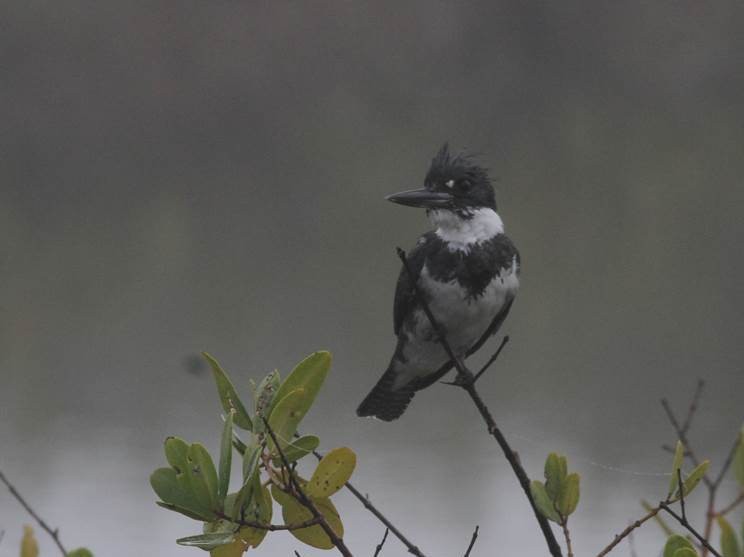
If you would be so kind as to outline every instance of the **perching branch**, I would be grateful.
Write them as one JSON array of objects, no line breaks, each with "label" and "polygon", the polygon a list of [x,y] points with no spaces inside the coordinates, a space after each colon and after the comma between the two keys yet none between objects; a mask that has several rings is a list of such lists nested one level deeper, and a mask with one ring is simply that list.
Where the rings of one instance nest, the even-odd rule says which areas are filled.
[{"label": "perching branch", "polygon": [[597,554],[597,557],[602,557],[606,555],[611,551],[624,539],[631,534],[632,531],[641,526],[647,521],[654,517],[662,510],[657,506],[648,511],[648,513],[639,519],[633,522],[629,525],[621,532],[614,537],[613,541]]},{"label": "perching branch", "polygon": [[335,547],[346,557],[353,557],[351,552],[345,544],[342,538],[338,536],[314,503],[307,495],[302,488],[297,480],[276,436],[266,419],[262,418],[266,429],[272,440],[278,452],[284,468],[287,472],[289,486],[298,502],[308,509],[313,516],[318,522],[318,524],[328,536]]},{"label": "perching branch", "polygon": [[67,552],[60,539],[58,529],[52,529],[33,509],[26,501],[17,490],[9,481],[1,470],[0,473],[0,479],[16,499],[34,519],[40,527],[48,533],[64,556],[66,556]]},{"label": "perching branch", "polygon": [[496,440],[515,474],[532,508],[544,536],[550,552],[553,557],[562,557],[562,551],[547,520],[539,511],[532,497],[530,489],[530,481],[517,456],[498,427],[488,408],[483,401],[475,387],[476,376],[466,367],[462,361],[454,352],[448,342],[444,331],[432,313],[425,298],[420,291],[415,274],[411,270],[404,250],[397,248],[397,253],[402,262],[410,280],[415,294],[434,330],[440,343],[457,370],[457,376],[456,385],[464,389],[470,397],[487,425],[488,431]]}]

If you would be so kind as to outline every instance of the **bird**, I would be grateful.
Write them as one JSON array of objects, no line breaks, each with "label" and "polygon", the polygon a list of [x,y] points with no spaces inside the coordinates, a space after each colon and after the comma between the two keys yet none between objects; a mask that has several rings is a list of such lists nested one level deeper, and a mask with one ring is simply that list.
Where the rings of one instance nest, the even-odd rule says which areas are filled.
[{"label": "bird", "polygon": [[394,299],[394,332],[397,344],[387,369],[356,410],[359,417],[371,416],[386,421],[396,420],[403,414],[416,392],[435,383],[453,368],[454,364],[443,347],[417,296],[412,277],[456,356],[463,359],[476,352],[501,326],[509,313],[518,290],[521,267],[520,254],[511,239],[505,235],[502,220],[498,213],[494,190],[486,168],[478,165],[474,157],[467,153],[452,154],[446,142],[435,155],[427,172],[422,189],[409,190],[387,196],[387,200],[397,204],[424,209],[433,229],[421,236],[407,256],[409,271],[403,266],[398,277]]}]

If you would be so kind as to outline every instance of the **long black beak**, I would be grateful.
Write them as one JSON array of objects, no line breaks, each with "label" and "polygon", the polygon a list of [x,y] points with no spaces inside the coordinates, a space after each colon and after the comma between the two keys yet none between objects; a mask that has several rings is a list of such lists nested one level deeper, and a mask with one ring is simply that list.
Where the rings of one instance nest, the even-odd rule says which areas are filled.
[{"label": "long black beak", "polygon": [[386,199],[395,203],[408,206],[431,209],[450,206],[453,200],[453,196],[446,192],[437,192],[424,189],[410,190],[397,193],[386,196]]}]

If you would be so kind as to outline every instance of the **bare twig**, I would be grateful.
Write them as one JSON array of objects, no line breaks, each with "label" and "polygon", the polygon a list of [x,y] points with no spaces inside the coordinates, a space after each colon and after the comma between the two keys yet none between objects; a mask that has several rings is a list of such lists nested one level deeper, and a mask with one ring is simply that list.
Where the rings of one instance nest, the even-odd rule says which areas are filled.
[{"label": "bare twig", "polygon": [[[667,537],[673,535],[675,531],[673,531],[662,517],[657,514],[654,518],[655,521],[659,526]],[[649,512],[654,508],[650,503],[645,500],[641,500],[641,504],[646,511]]]},{"label": "bare twig", "polygon": [[723,516],[727,514],[736,508],[740,504],[744,501],[744,492],[741,492],[731,503],[715,513],[716,516]]},{"label": "bare twig", "polygon": [[295,557],[301,557],[300,553],[296,550],[294,550],[294,553]]},{"label": "bare twig", "polygon": [[680,429],[686,434],[689,430],[694,416],[698,406],[699,400],[705,385],[705,383],[702,379],[698,379],[694,393],[690,404],[688,410],[686,417]]},{"label": "bare twig", "polygon": [[474,382],[477,381],[490,366],[490,365],[494,363],[507,343],[509,342],[510,338],[507,334],[503,338],[497,350],[476,374],[474,378]]},{"label": "bare twig", "polygon": [[378,545],[376,547],[375,552],[373,557],[378,557],[386,541],[387,537],[389,533],[389,528],[386,528],[382,539]]},{"label": "bare twig", "polygon": [[[350,482],[346,482],[345,486],[362,504],[369,511],[391,532],[405,545],[409,552],[417,557],[425,557],[422,551],[414,544],[387,518],[373,505],[368,496],[364,495]],[[311,451],[318,461],[322,460],[322,455],[317,451]]]},{"label": "bare twig", "polygon": [[[694,466],[698,466],[700,462],[693,450],[690,444],[685,431],[683,430],[670,406],[668,401],[666,398],[662,398],[660,402],[667,415],[667,416],[679,439],[684,444],[686,451],[686,456],[690,459]],[[708,488],[712,487],[712,482],[706,472],[706,474],[702,477],[703,481]]]},{"label": "bare twig", "polygon": [[457,384],[465,390],[472,400],[487,426],[489,433],[495,438],[516,476],[532,508],[544,536],[550,552],[553,557],[562,557],[562,551],[547,520],[539,511],[531,495],[529,479],[517,456],[496,424],[488,408],[483,401],[475,387],[475,377],[471,371],[466,368],[462,361],[454,352],[449,344],[442,328],[432,313],[425,298],[421,293],[417,282],[417,278],[410,268],[405,251],[397,247],[398,256],[401,260],[412,285],[415,294],[433,328],[437,335],[439,341],[457,370]]},{"label": "bare twig", "polygon": [[738,447],[741,442],[741,434],[737,434],[735,441],[729,451],[722,467],[719,472],[719,473],[713,481],[713,485],[714,489],[717,489],[731,465]]},{"label": "bare twig", "polygon": [[477,539],[479,531],[479,527],[477,524],[471,538],[471,539],[464,555],[464,557],[469,557],[472,550]]},{"label": "bare twig", "polygon": [[342,539],[333,529],[311,499],[307,496],[297,480],[275,434],[265,418],[262,418],[266,429],[272,440],[278,452],[284,468],[287,472],[289,485],[297,501],[310,511],[314,518],[318,520],[318,524],[330,539],[334,546],[346,557],[352,557],[352,554]]},{"label": "bare twig", "polygon": [[722,557],[718,551],[710,545],[707,539],[696,530],[692,526],[684,517],[679,515],[671,508],[667,502],[661,502],[658,508],[662,509],[675,519],[697,539],[703,547],[705,549],[711,553],[716,557]]},{"label": "bare twig", "polygon": [[39,516],[17,490],[9,481],[2,471],[0,471],[0,481],[5,484],[9,491],[24,508],[34,519],[40,527],[48,533],[64,556],[67,556],[67,551],[61,542],[58,529],[53,529]]},{"label": "bare twig", "polygon": [[566,544],[567,550],[567,557],[573,557],[573,553],[570,535],[567,524],[568,524],[567,519],[564,519],[561,524]]},{"label": "bare twig", "polygon": [[648,513],[641,518],[633,522],[621,532],[615,536],[612,542],[596,555],[598,557],[602,557],[606,555],[624,539],[631,534],[631,532],[645,523],[645,522],[654,517],[661,511],[660,507],[651,508]]}]

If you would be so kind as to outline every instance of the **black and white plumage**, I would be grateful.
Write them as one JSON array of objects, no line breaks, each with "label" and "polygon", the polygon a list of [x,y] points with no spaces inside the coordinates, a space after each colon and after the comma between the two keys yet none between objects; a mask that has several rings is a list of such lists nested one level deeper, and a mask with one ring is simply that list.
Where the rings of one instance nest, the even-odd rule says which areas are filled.
[{"label": "black and white plumage", "polygon": [[[453,351],[461,358],[475,352],[500,328],[510,309],[519,285],[520,255],[511,240],[505,235],[501,219],[497,213],[493,190],[485,170],[463,155],[452,157],[446,144],[433,159],[423,188],[389,196],[388,200],[405,205],[426,208],[428,217],[435,229],[423,235],[408,256],[409,265],[433,314],[441,326]],[[453,367],[416,296],[407,271],[402,269],[399,276],[394,301],[394,332],[399,340],[387,370],[356,411],[359,416],[374,416],[386,421],[397,419],[404,411],[416,392],[436,382]]]}]

